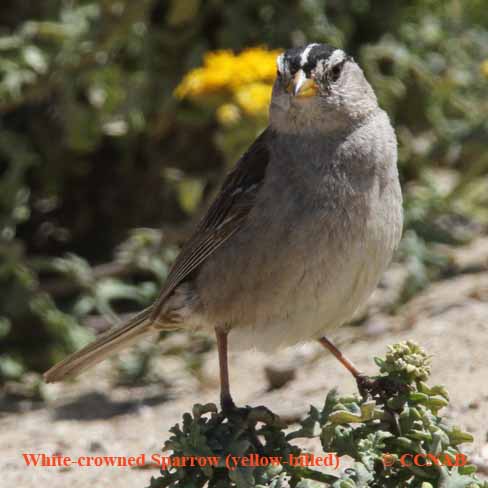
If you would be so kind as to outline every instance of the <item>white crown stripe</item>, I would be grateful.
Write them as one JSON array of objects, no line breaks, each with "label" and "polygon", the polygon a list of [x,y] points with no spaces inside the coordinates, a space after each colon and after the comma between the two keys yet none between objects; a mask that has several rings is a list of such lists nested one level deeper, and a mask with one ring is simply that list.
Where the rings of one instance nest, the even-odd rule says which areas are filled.
[{"label": "white crown stripe", "polygon": [[318,45],[317,43],[314,43],[310,44],[306,47],[301,55],[300,59],[300,63],[301,67],[305,66],[307,64],[308,60],[308,56],[313,47]]},{"label": "white crown stripe", "polygon": [[340,49],[335,49],[327,61],[327,65],[331,67],[343,61],[346,57],[346,55],[344,51]]},{"label": "white crown stripe", "polygon": [[286,70],[284,56],[284,54],[282,54],[277,57],[277,63],[278,71],[282,74],[284,74]]}]

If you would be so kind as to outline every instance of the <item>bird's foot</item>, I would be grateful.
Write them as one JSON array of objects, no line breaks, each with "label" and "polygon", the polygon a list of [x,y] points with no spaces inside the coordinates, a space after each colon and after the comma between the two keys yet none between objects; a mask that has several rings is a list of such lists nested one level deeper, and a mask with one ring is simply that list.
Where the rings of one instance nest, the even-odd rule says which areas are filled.
[{"label": "bird's foot", "polygon": [[223,418],[229,419],[230,421],[247,422],[251,409],[249,406],[245,407],[238,407],[232,402],[227,402],[225,403],[221,402],[222,414]]},{"label": "bird's foot", "polygon": [[397,382],[387,377],[370,377],[364,374],[361,374],[356,377],[356,380],[359,392],[364,399],[372,398],[381,400],[384,404],[391,397],[407,392],[408,388],[406,385]]},{"label": "bird's foot", "polygon": [[229,395],[222,395],[221,398],[221,408],[224,413],[230,412],[236,409],[237,408],[231,396]]},{"label": "bird's foot", "polygon": [[227,418],[240,416],[242,418],[247,416],[249,412],[249,407],[237,407],[234,402],[231,396],[223,396],[221,399],[221,407],[223,415]]},{"label": "bird's foot", "polygon": [[250,425],[259,422],[270,424],[274,423],[282,423],[279,417],[264,406],[258,406],[252,407],[248,405],[244,407],[237,407],[230,397],[221,399],[221,408],[223,417],[229,419],[242,421],[251,423]]}]

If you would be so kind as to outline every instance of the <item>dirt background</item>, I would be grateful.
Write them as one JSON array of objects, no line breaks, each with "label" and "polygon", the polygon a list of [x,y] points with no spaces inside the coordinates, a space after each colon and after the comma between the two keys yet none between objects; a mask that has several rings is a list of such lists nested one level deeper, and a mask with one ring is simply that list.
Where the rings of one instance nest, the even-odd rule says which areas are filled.
[{"label": "dirt background", "polygon": [[[116,485],[120,488],[148,486],[150,476],[158,476],[156,469],[104,468],[26,468],[21,452],[61,453],[73,458],[84,455],[117,455],[159,454],[169,428],[195,403],[218,401],[218,369],[215,349],[201,354],[201,368],[188,368],[188,358],[171,352],[192,346],[192,337],[183,333],[175,333],[157,345],[161,352],[154,364],[162,379],[152,384],[129,388],[112,386],[110,360],[85,374],[75,383],[46,385],[47,403],[14,400],[5,391],[0,399],[0,468],[3,486],[28,488],[41,486],[83,488],[93,485],[100,488]],[[361,314],[367,322],[361,327],[344,327],[333,337],[347,355],[365,372],[375,372],[374,356],[383,355],[388,344],[407,339],[415,340],[433,355],[431,384],[444,384],[450,393],[452,404],[443,412],[449,420],[474,434],[475,443],[464,448],[471,462],[478,465],[481,478],[488,476],[488,237],[451,252],[453,277],[435,283],[391,314],[386,312],[395,301],[407,271],[399,265],[393,265],[384,277],[382,284]],[[265,405],[291,422],[305,415],[310,404],[321,405],[327,392],[337,385],[342,393],[354,392],[356,384],[340,364],[317,344],[305,344],[269,355],[247,352],[230,356],[231,382],[234,398],[238,404]],[[288,380],[282,387],[273,389],[281,379]]]}]

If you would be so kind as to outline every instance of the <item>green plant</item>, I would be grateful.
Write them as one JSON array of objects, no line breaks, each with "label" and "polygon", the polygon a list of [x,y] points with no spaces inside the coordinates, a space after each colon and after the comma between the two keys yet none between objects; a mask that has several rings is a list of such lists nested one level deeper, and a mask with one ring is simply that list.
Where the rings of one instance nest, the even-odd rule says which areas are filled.
[{"label": "green plant", "polygon": [[[362,488],[366,487],[389,488],[413,487],[424,488],[488,488],[488,483],[480,481],[475,474],[476,467],[463,463],[459,444],[472,441],[472,436],[447,423],[438,412],[448,405],[448,394],[444,387],[426,384],[430,374],[430,358],[422,348],[411,342],[403,342],[389,347],[385,358],[375,358],[380,374],[374,378],[390,388],[374,397],[340,396],[334,389],[329,393],[322,408],[312,407],[299,428],[286,434],[284,425],[277,416],[264,407],[248,407],[226,414],[219,412],[215,404],[195,405],[192,414],[184,413],[181,426],[177,424],[169,430],[172,434],[165,444],[164,450],[171,450],[170,460],[181,460],[183,456],[214,457],[214,465],[183,467],[168,463],[170,467],[161,471],[162,477],[151,479],[150,488],[177,487],[194,488],[206,486],[210,488],[288,487],[307,488],[326,486],[337,488]],[[307,452],[291,442],[301,438],[316,438],[320,440],[324,452],[352,458],[354,464],[348,469],[327,474],[308,466],[297,466],[289,462],[291,456],[303,455]],[[240,457],[252,455],[280,461],[264,466],[246,466],[230,463],[234,470],[228,469],[225,461],[229,456]],[[423,459],[431,455],[443,463],[430,466],[401,465],[402,455],[412,456],[420,453]]]}]

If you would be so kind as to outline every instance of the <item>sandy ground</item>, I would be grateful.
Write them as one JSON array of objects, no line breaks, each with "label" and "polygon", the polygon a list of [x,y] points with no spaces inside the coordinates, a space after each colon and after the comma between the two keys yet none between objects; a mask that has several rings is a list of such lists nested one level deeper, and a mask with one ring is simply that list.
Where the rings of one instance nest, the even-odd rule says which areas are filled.
[{"label": "sandy ground", "polygon": [[[165,354],[156,361],[163,380],[151,385],[127,389],[113,386],[109,379],[110,362],[105,362],[74,383],[47,386],[48,404],[36,407],[24,402],[0,409],[0,469],[3,486],[35,487],[39,486],[85,488],[91,485],[102,488],[117,484],[118,488],[147,486],[151,476],[157,476],[157,470],[109,467],[101,468],[42,468],[26,467],[21,453],[60,453],[73,457],[92,455],[120,455],[159,454],[169,428],[194,404],[218,400],[218,372],[215,349],[204,354],[202,369],[198,375],[192,374],[183,357],[168,352],[189,343],[186,334],[175,334],[159,346]],[[488,476],[488,310],[488,239],[481,240],[453,254],[453,267],[458,274],[448,280],[437,282],[398,310],[394,316],[385,313],[388,303],[393,300],[398,282],[404,274],[401,268],[393,266],[366,311],[366,325],[359,327],[344,327],[336,338],[344,352],[364,371],[374,372],[373,356],[384,355],[387,344],[412,338],[433,354],[431,384],[445,384],[451,396],[451,405],[445,413],[449,420],[474,434],[476,442],[464,448],[470,460],[478,464],[484,476]],[[265,405],[288,419],[298,419],[306,413],[310,404],[321,405],[329,388],[338,386],[342,393],[355,391],[354,381],[337,361],[315,344],[306,344],[269,356],[254,351],[231,356],[231,378],[235,399],[238,404]],[[270,367],[277,371],[292,370],[295,377],[280,389],[269,390],[269,377],[265,370]]]}]

